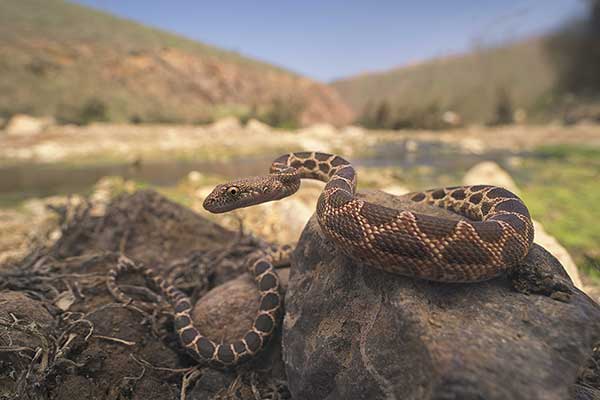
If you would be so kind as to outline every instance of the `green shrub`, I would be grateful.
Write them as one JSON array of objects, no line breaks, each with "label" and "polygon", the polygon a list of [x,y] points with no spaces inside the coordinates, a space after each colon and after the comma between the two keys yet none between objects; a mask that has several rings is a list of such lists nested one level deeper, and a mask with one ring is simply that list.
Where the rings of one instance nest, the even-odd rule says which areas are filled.
[{"label": "green shrub", "polygon": [[493,118],[488,125],[503,125],[512,124],[514,121],[514,113],[511,99],[509,94],[507,90],[503,88],[498,88],[496,96],[496,100],[495,113]]},{"label": "green shrub", "polygon": [[422,129],[433,130],[446,129],[450,127],[443,119],[443,111],[436,101],[430,104],[420,108],[416,107],[411,108],[407,107],[399,107],[394,111],[386,99],[385,100],[374,106],[371,102],[367,106],[357,121],[358,124],[369,129],[388,129],[392,130],[405,129]]},{"label": "green shrub", "polygon": [[291,99],[286,100],[279,98],[275,98],[265,111],[258,113],[255,109],[256,114],[255,118],[258,120],[276,128],[289,129],[297,129],[300,125],[300,116],[305,106],[299,101]]},{"label": "green shrub", "polygon": [[88,124],[92,122],[100,122],[108,120],[108,116],[106,104],[103,101],[96,98],[92,98],[86,102],[81,109],[80,113],[79,118],[82,124]]},{"label": "green shrub", "polygon": [[59,106],[57,112],[57,120],[61,123],[68,123],[80,125],[86,125],[93,122],[104,122],[109,120],[107,105],[100,99],[93,97],[86,101],[80,108],[64,105]]}]

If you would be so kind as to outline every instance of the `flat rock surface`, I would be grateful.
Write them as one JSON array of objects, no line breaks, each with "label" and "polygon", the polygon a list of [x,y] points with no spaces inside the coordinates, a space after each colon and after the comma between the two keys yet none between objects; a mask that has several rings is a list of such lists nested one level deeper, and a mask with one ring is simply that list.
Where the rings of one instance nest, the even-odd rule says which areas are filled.
[{"label": "flat rock surface", "polygon": [[[323,238],[314,215],[302,235],[295,253],[286,299],[286,312],[283,331],[283,352],[290,391],[297,399],[528,399],[575,399],[574,384],[580,381],[579,370],[591,359],[594,344],[600,341],[600,307],[582,292],[575,288],[558,261],[542,248],[535,245],[520,268],[509,277],[501,277],[484,283],[454,284],[428,282],[394,275],[359,264],[340,253],[331,242]],[[369,192],[366,199],[395,208],[416,208],[407,201],[379,192]],[[419,207],[430,214],[454,216],[443,210]]]}]

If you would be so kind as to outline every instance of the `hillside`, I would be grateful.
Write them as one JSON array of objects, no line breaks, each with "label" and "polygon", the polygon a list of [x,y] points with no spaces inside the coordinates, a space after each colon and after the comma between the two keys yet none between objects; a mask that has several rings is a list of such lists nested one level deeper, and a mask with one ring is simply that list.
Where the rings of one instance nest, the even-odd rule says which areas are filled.
[{"label": "hillside", "polygon": [[457,112],[465,122],[488,122],[494,119],[499,102],[508,101],[512,109],[523,108],[533,118],[544,112],[547,105],[552,102],[552,91],[557,77],[544,48],[544,39],[538,38],[490,49],[476,50],[469,54],[441,58],[384,72],[366,74],[337,81],[332,84],[357,113],[363,113],[367,107],[377,107],[384,100],[389,104],[392,111],[401,110],[408,115],[426,110],[451,110]]},{"label": "hillside", "polygon": [[36,115],[52,115],[63,121],[83,122],[96,119],[123,122],[199,122],[233,114],[243,117],[262,116],[281,124],[294,123],[306,124],[323,121],[342,125],[352,119],[352,111],[331,88],[276,67],[155,29],[61,0],[1,0],[0,8],[0,117],[20,112]]}]

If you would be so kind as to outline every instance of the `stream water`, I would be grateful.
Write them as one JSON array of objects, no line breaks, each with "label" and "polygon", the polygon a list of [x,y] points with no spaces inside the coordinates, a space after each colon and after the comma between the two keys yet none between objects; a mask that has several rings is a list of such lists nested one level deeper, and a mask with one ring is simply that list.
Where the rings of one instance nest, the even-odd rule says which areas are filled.
[{"label": "stream water", "polygon": [[[237,158],[220,162],[201,160],[190,161],[168,160],[141,161],[134,164],[124,162],[104,165],[82,165],[78,166],[61,164],[26,164],[15,166],[0,167],[0,196],[16,201],[30,197],[41,197],[59,194],[85,192],[103,176],[120,176],[153,185],[171,185],[177,183],[191,171],[198,171],[205,174],[213,174],[228,177],[247,176],[265,173],[274,157],[269,154],[250,158]],[[493,160],[505,166],[505,159],[516,154],[503,151],[489,152],[482,154],[471,154],[438,142],[420,142],[400,140],[374,148],[371,153],[376,155],[365,158],[351,159],[355,165],[374,168],[395,166],[408,169],[420,166],[427,166],[440,171],[448,171],[465,170],[483,160]]]}]

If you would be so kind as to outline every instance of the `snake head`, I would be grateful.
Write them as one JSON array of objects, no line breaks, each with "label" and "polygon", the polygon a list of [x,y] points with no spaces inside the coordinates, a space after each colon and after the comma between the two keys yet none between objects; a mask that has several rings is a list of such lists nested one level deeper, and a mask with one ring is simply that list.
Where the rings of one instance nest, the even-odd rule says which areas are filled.
[{"label": "snake head", "polygon": [[205,209],[213,213],[221,213],[270,201],[277,200],[292,194],[299,188],[299,180],[297,186],[286,184],[275,175],[268,175],[237,180],[223,184],[217,185],[204,201],[203,206]]}]

